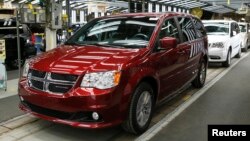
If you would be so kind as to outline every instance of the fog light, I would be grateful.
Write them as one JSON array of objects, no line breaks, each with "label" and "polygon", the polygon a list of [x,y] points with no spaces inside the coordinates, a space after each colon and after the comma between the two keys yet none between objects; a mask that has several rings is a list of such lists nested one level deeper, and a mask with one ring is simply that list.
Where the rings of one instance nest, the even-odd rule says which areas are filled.
[{"label": "fog light", "polygon": [[92,117],[94,120],[98,120],[99,118],[99,116],[97,112],[94,112],[92,113]]}]

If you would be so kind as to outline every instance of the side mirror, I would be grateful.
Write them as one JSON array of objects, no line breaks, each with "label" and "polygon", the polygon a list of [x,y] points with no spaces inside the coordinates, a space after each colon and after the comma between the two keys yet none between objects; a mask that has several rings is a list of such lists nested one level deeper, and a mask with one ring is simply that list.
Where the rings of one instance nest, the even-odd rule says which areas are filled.
[{"label": "side mirror", "polygon": [[176,38],[170,37],[166,37],[161,39],[160,40],[160,45],[161,49],[167,50],[173,48],[175,48],[177,46],[177,42]]}]

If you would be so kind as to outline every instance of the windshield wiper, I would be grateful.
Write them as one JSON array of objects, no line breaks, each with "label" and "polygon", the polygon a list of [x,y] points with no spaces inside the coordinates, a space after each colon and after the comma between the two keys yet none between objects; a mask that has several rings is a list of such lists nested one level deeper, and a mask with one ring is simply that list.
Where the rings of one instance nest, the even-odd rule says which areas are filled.
[{"label": "windshield wiper", "polygon": [[94,43],[92,44],[88,44],[90,45],[101,46],[105,47],[118,48],[126,48],[124,47],[110,44],[102,44],[98,43]]},{"label": "windshield wiper", "polygon": [[86,45],[88,44],[74,42],[65,42],[65,45],[72,45],[81,46]]}]

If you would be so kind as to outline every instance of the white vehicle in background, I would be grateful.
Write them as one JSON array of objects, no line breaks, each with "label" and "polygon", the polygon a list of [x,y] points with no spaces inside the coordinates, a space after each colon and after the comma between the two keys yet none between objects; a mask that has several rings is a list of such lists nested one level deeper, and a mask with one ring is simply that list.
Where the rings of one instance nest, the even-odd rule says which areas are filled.
[{"label": "white vehicle in background", "polygon": [[231,63],[231,58],[234,57],[240,58],[241,56],[241,47],[242,41],[240,35],[240,30],[238,25],[237,22],[230,20],[206,20],[202,21],[207,31],[209,46],[208,50],[209,56],[209,62],[221,62],[224,67],[229,67]]},{"label": "white vehicle in background", "polygon": [[242,51],[246,52],[249,46],[249,34],[250,36],[249,31],[249,27],[248,23],[243,23],[242,22],[238,23],[239,25],[241,38],[242,40]]}]

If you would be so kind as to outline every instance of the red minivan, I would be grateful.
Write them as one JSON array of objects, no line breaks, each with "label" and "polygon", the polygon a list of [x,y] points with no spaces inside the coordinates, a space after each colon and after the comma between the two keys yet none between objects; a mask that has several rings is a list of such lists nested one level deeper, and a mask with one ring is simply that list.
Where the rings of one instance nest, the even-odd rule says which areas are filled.
[{"label": "red minivan", "polygon": [[26,112],[46,120],[66,124],[77,127],[90,128],[101,128],[113,126],[121,124],[126,131],[136,134],[140,134],[147,130],[150,123],[155,106],[164,101],[187,84],[192,83],[194,87],[201,88],[205,82],[208,59],[207,50],[207,38],[205,30],[200,20],[190,15],[185,14],[168,12],[169,13],[148,13],[124,14],[98,18],[93,20],[85,25],[80,29],[62,46],[49,51],[29,60],[25,65],[22,78],[19,83],[20,109]]}]

